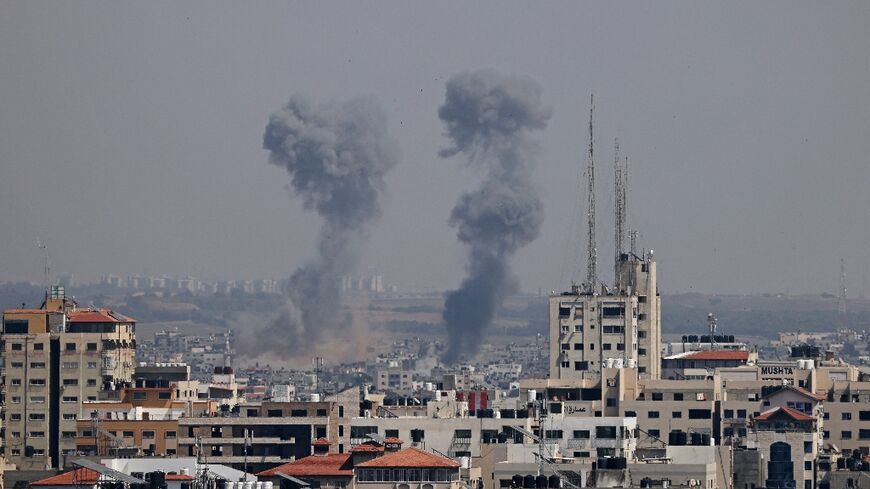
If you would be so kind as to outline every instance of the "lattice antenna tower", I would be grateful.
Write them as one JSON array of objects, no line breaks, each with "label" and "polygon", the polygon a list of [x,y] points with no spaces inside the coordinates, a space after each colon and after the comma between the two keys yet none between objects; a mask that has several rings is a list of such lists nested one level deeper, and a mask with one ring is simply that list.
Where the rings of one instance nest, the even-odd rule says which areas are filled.
[{"label": "lattice antenna tower", "polygon": [[[615,281],[616,283],[619,279],[618,275],[620,259],[624,251],[625,231],[625,195],[624,186],[625,182],[624,169],[620,160],[619,151],[619,142],[617,137],[614,143],[614,218],[615,222],[614,233],[614,247]],[[617,282],[616,287],[620,285]]]},{"label": "lattice antenna tower", "polygon": [[594,178],[594,150],[593,127],[594,99],[594,93],[590,97],[589,130],[589,139],[587,161],[587,178],[588,186],[587,190],[588,194],[587,209],[587,272],[586,276],[587,292],[595,294],[597,290],[598,281],[597,270],[597,251],[595,231],[595,201]]}]

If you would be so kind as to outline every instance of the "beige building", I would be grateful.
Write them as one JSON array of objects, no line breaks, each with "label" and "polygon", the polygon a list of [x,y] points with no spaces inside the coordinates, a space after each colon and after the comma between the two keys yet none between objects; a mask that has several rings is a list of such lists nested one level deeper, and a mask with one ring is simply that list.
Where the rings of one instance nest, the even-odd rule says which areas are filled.
[{"label": "beige building", "polygon": [[54,286],[40,309],[12,309],[4,311],[2,339],[4,362],[2,380],[5,394],[3,410],[4,441],[6,458],[23,470],[32,469],[58,468],[63,453],[76,450],[76,420],[82,418],[81,402],[98,400],[103,392],[109,392],[132,380],[135,346],[135,320],[106,309],[81,309],[64,297],[62,288]]},{"label": "beige building", "polygon": [[602,369],[609,364],[636,368],[641,378],[659,378],[661,360],[660,299],[657,289],[656,264],[651,254],[644,258],[625,254],[617,264],[617,283],[614,291],[603,288],[593,292],[575,287],[569,292],[551,296],[549,300],[550,366],[550,379],[600,379]]}]

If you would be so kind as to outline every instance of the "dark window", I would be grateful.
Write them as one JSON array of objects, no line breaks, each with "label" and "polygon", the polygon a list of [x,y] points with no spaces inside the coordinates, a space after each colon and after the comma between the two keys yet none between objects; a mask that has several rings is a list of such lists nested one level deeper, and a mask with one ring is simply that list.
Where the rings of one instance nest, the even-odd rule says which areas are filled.
[{"label": "dark window", "polygon": [[620,351],[624,351],[625,350],[625,346],[623,343],[619,343],[616,345],[616,349]]},{"label": "dark window", "polygon": [[596,426],[596,438],[611,439],[615,439],[617,436],[617,426]]},{"label": "dark window", "polygon": [[158,392],[158,399],[162,400],[166,400],[171,399],[171,392]]},{"label": "dark window", "polygon": [[811,461],[805,461],[804,464],[804,469],[810,471],[808,470],[812,470],[813,466],[812,468],[813,462]]},{"label": "dark window", "polygon": [[843,412],[845,413],[841,413],[842,420],[851,420],[852,418],[851,413],[847,412]]},{"label": "dark window", "polygon": [[659,418],[659,412],[657,411],[648,411],[648,418],[655,419]]},{"label": "dark window", "polygon": [[20,343],[12,343],[11,346],[11,350],[14,351],[22,351],[23,349],[23,345]]},{"label": "dark window", "polygon": [[859,432],[859,439],[865,440],[870,439],[870,429],[860,429]]},{"label": "dark window", "polygon": [[711,419],[711,410],[707,409],[689,409],[688,414],[688,419]]},{"label": "dark window", "polygon": [[804,444],[804,453],[812,453],[813,449],[813,442],[811,441],[805,441]]},{"label": "dark window", "polygon": [[605,343],[602,347],[603,350],[611,350],[611,344]]},{"label": "dark window", "polygon": [[652,400],[655,401],[662,401],[663,399],[663,393],[659,392],[653,392],[652,395]]},{"label": "dark window", "polygon": [[628,410],[624,412],[624,416],[627,417],[635,417],[637,416],[636,411],[630,410]]},{"label": "dark window", "polygon": [[344,406],[341,406],[341,404],[338,408],[338,416],[340,417],[344,417]]},{"label": "dark window", "polygon": [[607,398],[606,401],[606,406],[609,407],[616,407],[616,398]]},{"label": "dark window", "polygon": [[680,411],[673,411],[672,414],[672,418],[681,418],[682,416],[682,412]]},{"label": "dark window", "polygon": [[744,409],[738,409],[737,412],[737,418],[744,419],[748,416],[746,416],[747,411]]},{"label": "dark window", "polygon": [[42,343],[34,343],[33,345],[33,349],[36,351],[40,351],[44,350],[44,344]]},{"label": "dark window", "polygon": [[97,351],[97,343],[87,343],[87,351]]},{"label": "dark window", "polygon": [[588,362],[586,361],[577,361],[575,362],[574,363],[574,369],[580,371],[588,370]]},{"label": "dark window", "polygon": [[66,351],[75,351],[76,349],[76,344],[74,343],[66,343],[65,348]]},{"label": "dark window", "polygon": [[646,338],[647,334],[646,331],[638,331],[638,338],[642,338],[640,339]]},{"label": "dark window", "polygon": [[649,430],[648,431],[649,435],[656,438],[660,437],[660,430],[656,429],[651,429]]},{"label": "dark window", "polygon": [[852,433],[851,431],[843,430],[845,431],[841,431],[841,439],[848,440],[852,438]]},{"label": "dark window", "polygon": [[684,400],[684,394],[682,393],[674,393],[673,395],[673,399],[676,401],[680,401]]},{"label": "dark window", "polygon": [[132,399],[135,400],[146,400],[147,398],[147,392],[141,391],[137,391],[132,393]]},{"label": "dark window", "polygon": [[570,349],[570,344],[568,343],[562,343],[561,346],[561,350],[565,351]]},{"label": "dark window", "polygon": [[577,350],[583,350],[583,344],[581,343],[575,343],[574,345],[574,349]]},{"label": "dark window", "polygon": [[864,421],[870,421],[870,411],[859,411],[859,420]]},{"label": "dark window", "polygon": [[589,439],[590,437],[590,431],[588,430],[574,430],[573,433],[573,438],[578,439]]},{"label": "dark window", "polygon": [[390,438],[390,437],[394,438],[398,438],[399,436],[399,430],[395,429],[389,429],[385,430],[384,435],[386,438]]},{"label": "dark window", "polygon": [[317,409],[317,416],[320,417],[324,417],[328,415],[326,409]]},{"label": "dark window", "polygon": [[590,348],[588,349],[592,350],[596,349],[594,348],[595,346],[594,344],[590,344]]},{"label": "dark window", "polygon": [[307,414],[307,410],[303,409],[293,409],[295,410],[291,410],[291,417],[305,417],[309,414]]},{"label": "dark window", "polygon": [[283,413],[281,409],[269,409],[271,410],[267,410],[267,417],[282,417]]},{"label": "dark window", "polygon": [[647,296],[643,295],[642,296],[638,296],[638,302],[641,303],[646,303],[647,301]]}]

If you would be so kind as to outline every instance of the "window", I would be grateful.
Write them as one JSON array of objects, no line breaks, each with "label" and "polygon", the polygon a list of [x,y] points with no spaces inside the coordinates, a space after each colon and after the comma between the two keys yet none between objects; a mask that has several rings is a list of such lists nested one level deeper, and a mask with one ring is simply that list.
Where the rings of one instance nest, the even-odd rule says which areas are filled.
[{"label": "window", "polygon": [[11,346],[11,350],[14,351],[22,351],[23,349],[23,345],[20,343],[12,343]]},{"label": "window", "polygon": [[72,370],[73,369],[78,369],[79,365],[78,362],[63,362],[62,365],[62,369]]},{"label": "window", "polygon": [[638,348],[638,354],[642,356],[643,356],[647,354],[647,350],[644,348]]},{"label": "window", "polygon": [[846,440],[848,440],[852,438],[852,432],[847,430],[843,430],[845,431],[841,431],[841,439]]},{"label": "window", "polygon": [[673,411],[672,414],[672,418],[682,418],[682,412],[680,411]]},{"label": "window", "polygon": [[606,343],[602,345],[602,349],[605,350],[611,350],[611,347],[612,345],[608,343]]},{"label": "window", "polygon": [[804,453],[812,453],[813,449],[813,445],[812,441],[805,441],[804,444]]},{"label": "window", "polygon": [[11,385],[14,386],[21,386],[22,384],[22,383],[21,379],[11,379]]},{"label": "window", "polygon": [[561,362],[561,367],[564,368],[570,368],[570,361],[565,361]]},{"label": "window", "polygon": [[830,437],[830,431],[826,430],[824,430],[823,433],[823,438],[825,439],[829,439]]},{"label": "window", "polygon": [[870,439],[870,429],[860,429],[859,432],[859,439],[865,440]]},{"label": "window", "polygon": [[588,349],[592,350],[596,349],[594,348],[595,346],[594,344],[590,344],[590,348]]},{"label": "window", "polygon": [[316,414],[319,417],[324,417],[328,415],[326,409],[317,409]]},{"label": "window", "polygon": [[33,404],[43,404],[46,402],[46,398],[43,396],[31,396],[29,402]]},{"label": "window", "polygon": [[847,412],[843,412],[845,413],[841,413],[841,419],[844,420],[851,420],[852,418],[851,413]]},{"label": "window", "polygon": [[603,439],[617,439],[617,426],[596,426],[596,438]]},{"label": "window", "polygon": [[11,362],[11,368],[23,368],[24,366],[23,362]]},{"label": "window", "polygon": [[123,431],[122,435],[126,438],[133,438],[134,436],[134,432],[132,431]]},{"label": "window", "polygon": [[63,379],[63,385],[66,386],[77,386],[78,384],[78,379],[73,379]]},{"label": "window", "polygon": [[11,398],[11,402],[14,404],[19,404],[21,401],[21,397],[19,396],[12,396]]},{"label": "window", "polygon": [[659,418],[659,412],[657,411],[648,411],[648,418],[652,419],[656,419]]},{"label": "window", "polygon": [[647,335],[646,331],[638,331],[638,338],[643,339],[647,337]]},{"label": "window", "polygon": [[625,411],[624,412],[624,417],[635,417],[637,416],[636,411],[631,410],[627,410]]},{"label": "window", "polygon": [[28,418],[32,421],[41,421],[45,420],[45,414],[43,413],[30,413]]},{"label": "window", "polygon": [[78,397],[76,396],[63,396],[62,399],[62,403],[77,403],[78,401]]},{"label": "window", "polygon": [[303,409],[293,409],[295,410],[291,410],[291,417],[307,417],[308,413],[307,414],[307,410]]},{"label": "window", "polygon": [[545,430],[545,433],[544,438],[553,440],[556,439],[562,439],[563,435],[563,430]]},{"label": "window", "polygon": [[616,344],[616,349],[620,351],[624,351],[625,349],[625,344],[621,343],[617,343],[619,344]]},{"label": "window", "polygon": [[574,369],[578,371],[583,371],[588,370],[588,362],[586,361],[575,361],[574,364]]},{"label": "window", "polygon": [[92,352],[97,351],[97,343],[87,343],[87,347],[86,345],[87,351],[88,351]]},{"label": "window", "polygon": [[682,393],[674,393],[673,395],[673,399],[676,401],[683,401],[684,399],[684,394]]},{"label": "window", "polygon": [[811,461],[805,461],[804,464],[804,469],[808,471],[812,470],[813,466],[812,468],[813,462]]},{"label": "window", "polygon": [[67,420],[68,421],[77,419],[77,414],[73,413],[67,413],[63,414],[63,420]]},{"label": "window", "polygon": [[45,432],[43,431],[30,431],[29,433],[29,437],[34,438],[44,438],[45,436]]},{"label": "window", "polygon": [[97,367],[97,362],[88,362],[87,364],[87,368],[90,369],[96,369]]},{"label": "window", "polygon": [[10,414],[10,420],[13,421],[21,421],[21,414]]},{"label": "window", "polygon": [[589,458],[590,456],[590,452],[586,451],[575,451],[572,455],[576,458]]},{"label": "window", "polygon": [[656,429],[652,429],[648,430],[648,432],[651,437],[659,438],[660,436],[660,430]]},{"label": "window", "polygon": [[616,398],[607,398],[606,401],[606,407],[616,407]]},{"label": "window", "polygon": [[344,406],[341,406],[341,404],[338,408],[338,417],[344,417]]},{"label": "window", "polygon": [[574,350],[583,350],[583,344],[581,343],[574,343]]},{"label": "window", "polygon": [[574,430],[573,433],[573,438],[578,439],[590,439],[590,431],[588,430]]},{"label": "window", "polygon": [[863,411],[859,411],[859,420],[864,421],[870,421],[870,411],[865,410]]},{"label": "window", "polygon": [[638,366],[638,373],[645,373],[646,371],[646,367],[644,366]]},{"label": "window", "polygon": [[95,379],[87,379],[86,384],[88,386],[96,386],[97,384],[97,380]]},{"label": "window", "polygon": [[132,394],[132,399],[135,400],[147,400],[147,392],[143,391],[134,391]]},{"label": "window", "polygon": [[689,409],[688,414],[688,419],[711,419],[711,410],[707,409]]},{"label": "window", "polygon": [[142,433],[142,438],[145,439],[151,439],[155,438],[155,432],[152,430],[144,430]]},{"label": "window", "polygon": [[172,439],[176,438],[177,434],[176,431],[172,430],[174,431],[166,431],[164,435],[164,437],[168,439]]},{"label": "window", "polygon": [[45,379],[29,379],[29,384],[35,386],[44,386],[45,384]]},{"label": "window", "polygon": [[624,326],[604,326],[602,327],[603,333],[610,334],[622,334],[626,331],[624,331]]},{"label": "window", "polygon": [[163,400],[167,400],[171,399],[171,392],[170,392],[160,391],[162,392],[158,392],[158,399]]},{"label": "window", "polygon": [[662,401],[663,399],[663,393],[659,392],[653,392],[652,395],[652,400],[655,401]]},{"label": "window", "polygon": [[746,415],[747,411],[744,409],[738,409],[737,412],[737,418],[741,419],[745,419],[747,417]]},{"label": "window", "polygon": [[583,330],[583,325],[581,324],[575,324],[574,328],[574,332],[582,332]]},{"label": "window", "polygon": [[399,436],[399,430],[395,429],[386,429],[384,433],[385,438],[398,438]]},{"label": "window", "polygon": [[46,366],[47,365],[43,362],[31,362],[30,367],[30,368],[35,369],[44,369]]},{"label": "window", "polygon": [[65,348],[66,351],[76,351],[76,344],[74,343],[66,343]]},{"label": "window", "polygon": [[61,436],[65,439],[71,439],[76,437],[76,432],[74,431],[63,431]]},{"label": "window", "polygon": [[570,349],[570,344],[568,343],[562,343],[561,345],[561,349],[562,351],[566,351]]}]

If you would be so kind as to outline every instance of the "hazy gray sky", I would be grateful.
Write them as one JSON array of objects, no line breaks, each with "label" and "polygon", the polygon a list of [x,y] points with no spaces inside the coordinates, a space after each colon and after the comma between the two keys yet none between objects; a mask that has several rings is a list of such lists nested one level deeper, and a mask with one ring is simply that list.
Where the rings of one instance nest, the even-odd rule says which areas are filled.
[{"label": "hazy gray sky", "polygon": [[476,187],[481,175],[458,158],[442,159],[436,153],[448,145],[437,115],[448,77],[464,70],[487,68],[537,79],[554,116],[540,135],[542,154],[535,173],[547,214],[540,238],[516,254],[514,266],[526,291],[566,287],[584,250],[575,232],[582,217],[583,186],[577,182],[584,159],[589,92],[595,92],[597,111],[599,242],[602,276],[612,275],[612,145],[616,135],[632,163],[631,227],[640,229],[642,246],[656,249],[663,291],[771,291],[810,292],[837,288],[840,256],[846,258],[851,295],[868,291],[870,252],[870,2],[649,3],[407,2],[55,2],[3,1],[0,10],[0,280],[41,280],[41,260],[36,237],[48,244],[55,272],[73,272],[79,280],[94,280],[104,273],[192,274],[206,279],[284,277],[313,254],[319,218],[303,211],[301,199],[290,197],[286,172],[268,163],[261,139],[269,116],[298,91],[320,100],[374,93],[387,111],[390,132],[401,145],[401,160],[387,179],[389,193],[383,215],[365,249],[363,261],[403,288],[455,288],[464,274],[466,250],[446,221],[459,195]]}]

